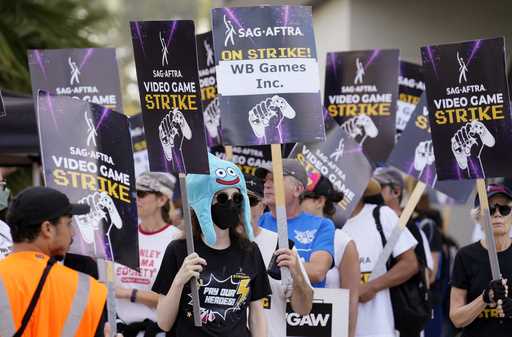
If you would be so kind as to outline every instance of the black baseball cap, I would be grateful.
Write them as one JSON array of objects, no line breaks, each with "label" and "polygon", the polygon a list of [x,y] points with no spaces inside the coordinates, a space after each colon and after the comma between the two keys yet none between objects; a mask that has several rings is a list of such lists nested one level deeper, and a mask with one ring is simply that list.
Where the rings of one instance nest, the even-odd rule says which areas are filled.
[{"label": "black baseball cap", "polygon": [[314,197],[325,196],[329,201],[337,203],[344,199],[344,192],[337,192],[334,188],[331,182],[325,176],[321,176],[321,177],[315,186],[311,191],[306,191],[303,193],[303,197]]},{"label": "black baseball cap", "polygon": [[89,205],[85,204],[72,204],[64,193],[48,187],[30,187],[20,192],[13,200],[8,210],[7,217],[7,221],[9,225],[22,226],[26,226],[37,225],[45,221],[57,218],[64,215],[81,215],[89,213],[90,209]]},{"label": "black baseball cap", "polygon": [[247,190],[250,194],[251,193],[260,198],[263,198],[264,183],[263,183],[262,179],[259,178],[253,175],[245,174],[244,174]]},{"label": "black baseball cap", "polygon": [[[486,189],[487,189],[487,195],[488,199],[489,199],[494,196],[499,195],[503,195],[509,199],[512,200],[512,191],[504,185],[498,184],[489,184]],[[478,193],[475,198],[475,207],[479,207],[479,198]]]}]

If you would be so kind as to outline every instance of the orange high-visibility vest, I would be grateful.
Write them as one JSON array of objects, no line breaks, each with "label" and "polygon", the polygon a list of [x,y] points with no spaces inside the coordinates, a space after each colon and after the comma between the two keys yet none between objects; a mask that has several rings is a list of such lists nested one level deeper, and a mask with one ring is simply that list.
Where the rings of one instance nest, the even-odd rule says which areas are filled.
[{"label": "orange high-visibility vest", "polygon": [[[55,336],[72,337],[90,337],[95,335],[105,304],[107,292],[106,287],[89,276],[75,271],[58,263],[51,269],[31,318],[23,335],[25,337],[51,337]],[[11,337],[21,325],[21,321],[34,293],[49,257],[43,254],[35,252],[18,252],[10,255],[0,262],[0,337]]]}]

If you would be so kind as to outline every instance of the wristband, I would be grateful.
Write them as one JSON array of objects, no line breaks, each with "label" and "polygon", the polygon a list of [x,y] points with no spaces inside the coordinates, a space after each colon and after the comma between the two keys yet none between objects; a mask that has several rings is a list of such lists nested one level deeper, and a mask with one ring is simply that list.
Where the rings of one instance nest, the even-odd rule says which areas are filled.
[{"label": "wristband", "polygon": [[132,289],[132,290],[130,298],[130,302],[134,303],[136,302],[136,298],[138,290],[136,289]]}]

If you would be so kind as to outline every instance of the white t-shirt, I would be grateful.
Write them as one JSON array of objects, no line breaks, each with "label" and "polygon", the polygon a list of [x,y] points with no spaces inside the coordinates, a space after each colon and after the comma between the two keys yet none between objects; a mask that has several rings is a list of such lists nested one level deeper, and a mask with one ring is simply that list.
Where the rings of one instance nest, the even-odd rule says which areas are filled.
[{"label": "white t-shirt", "polygon": [[[361,274],[366,282],[383,248],[381,238],[377,229],[372,212],[376,205],[369,204],[365,204],[363,208],[358,214],[347,221],[343,228],[355,243],[359,253]],[[390,297],[389,288],[377,293],[374,299],[366,303],[359,303],[358,310],[358,320],[356,328],[356,336],[361,337],[395,337],[394,320],[392,306]],[[388,239],[393,229],[398,224],[398,218],[395,212],[387,206],[383,206],[380,210],[380,217],[384,234]],[[406,251],[415,247],[417,242],[408,229],[405,228],[402,233],[393,250],[393,256],[397,257]]]},{"label": "white t-shirt", "polygon": [[[268,277],[272,292],[273,294],[264,299],[264,312],[267,319],[268,327],[268,337],[282,337],[286,336],[286,305],[287,301],[286,294],[287,292],[291,297],[291,289],[287,290],[281,285],[281,281]],[[276,249],[278,241],[278,237],[277,233],[261,228],[261,232],[255,237],[255,241],[259,248],[263,258],[264,263],[267,268]],[[304,279],[311,286],[302,261],[300,264]],[[295,247],[293,251],[297,254]]]},{"label": "white t-shirt", "polygon": [[4,222],[0,220],[0,260],[6,257],[10,252],[13,244],[9,226]]},{"label": "white t-shirt", "polygon": [[340,229],[336,229],[335,233],[334,244],[335,258],[334,262],[336,266],[329,270],[326,277],[326,283],[325,288],[340,288],[340,282],[339,273],[338,269],[343,257],[346,248],[348,244],[352,240],[348,234],[344,230]]},{"label": "white t-shirt", "polygon": [[[115,264],[116,286],[147,291],[151,291],[154,282],[158,273],[166,248],[170,242],[180,237],[181,231],[173,225],[169,225],[156,232],[150,233],[144,231],[139,227],[139,245],[140,273],[120,264]],[[142,321],[147,318],[156,322],[156,310],[139,303],[132,303],[126,299],[116,299],[117,313],[120,319],[127,324]]]}]

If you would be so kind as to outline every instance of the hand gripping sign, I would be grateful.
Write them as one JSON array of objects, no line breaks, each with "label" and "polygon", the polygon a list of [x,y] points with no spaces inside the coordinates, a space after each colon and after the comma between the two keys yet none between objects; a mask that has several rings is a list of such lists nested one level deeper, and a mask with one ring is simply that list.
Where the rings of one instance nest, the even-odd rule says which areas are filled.
[{"label": "hand gripping sign", "polygon": [[508,89],[505,66],[504,38],[493,38],[442,45],[432,45],[421,48],[428,100],[430,124],[432,129],[432,137],[436,158],[436,167],[440,179],[477,179],[477,188],[479,196],[493,280],[501,277],[490,219],[484,178],[509,176],[511,168],[512,154],[510,150],[512,143],[510,132],[512,125]]}]

